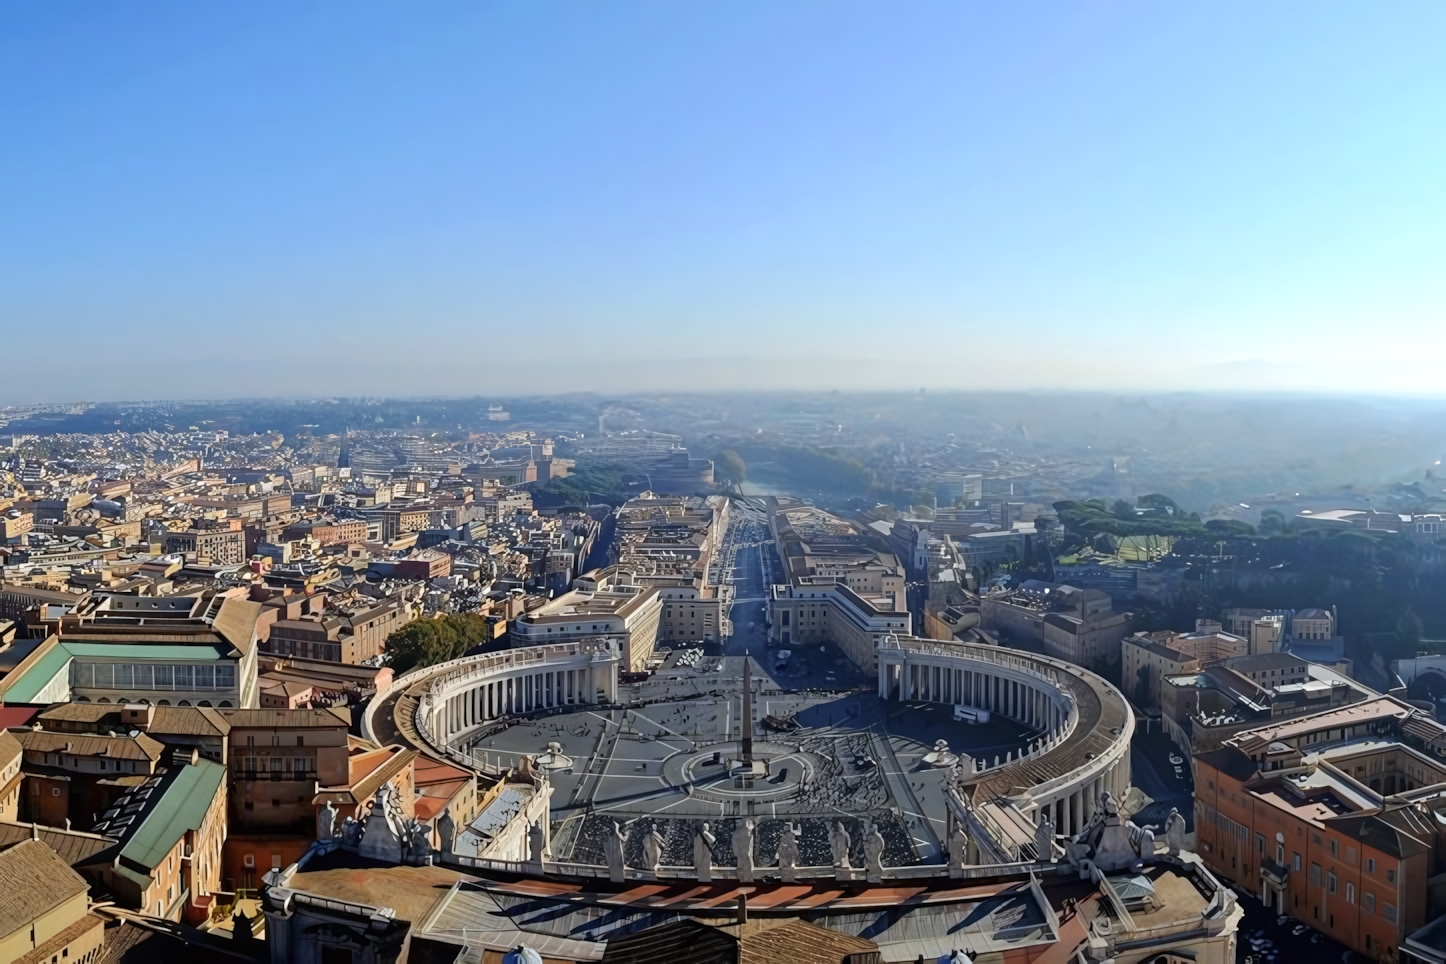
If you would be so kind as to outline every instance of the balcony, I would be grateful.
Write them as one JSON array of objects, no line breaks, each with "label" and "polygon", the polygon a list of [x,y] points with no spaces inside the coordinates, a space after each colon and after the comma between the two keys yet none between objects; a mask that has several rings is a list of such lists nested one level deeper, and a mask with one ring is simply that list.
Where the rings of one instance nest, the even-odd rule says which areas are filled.
[{"label": "balcony", "polygon": [[1284,887],[1288,885],[1290,871],[1288,867],[1267,856],[1261,857],[1260,871],[1262,878],[1279,887]]}]

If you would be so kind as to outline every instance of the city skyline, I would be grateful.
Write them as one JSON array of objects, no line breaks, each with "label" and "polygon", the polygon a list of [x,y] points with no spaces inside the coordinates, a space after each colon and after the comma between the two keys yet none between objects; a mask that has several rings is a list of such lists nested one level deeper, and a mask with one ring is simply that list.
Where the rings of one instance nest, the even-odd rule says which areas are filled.
[{"label": "city skyline", "polygon": [[[11,148],[0,157],[0,191],[9,229],[0,236],[0,313],[13,357],[0,404],[163,397],[545,394],[558,390],[898,389],[1241,390],[1440,395],[1433,357],[1443,302],[1442,71],[1432,43],[1446,14],[1426,4],[1362,12],[1344,5],[1184,10],[1134,6],[1003,11],[971,7],[739,6],[722,13],[648,6],[529,8],[446,6],[403,19],[380,7],[218,10],[166,5],[75,15],[49,8],[13,12],[0,48]],[[62,344],[97,356],[82,365],[60,362]],[[311,351],[278,350],[304,334]]]}]

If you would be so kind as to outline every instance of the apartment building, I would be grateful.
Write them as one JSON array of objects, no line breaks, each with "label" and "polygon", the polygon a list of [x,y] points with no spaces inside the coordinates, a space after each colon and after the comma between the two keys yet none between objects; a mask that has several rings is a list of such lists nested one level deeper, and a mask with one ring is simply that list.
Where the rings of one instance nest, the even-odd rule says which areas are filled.
[{"label": "apartment building", "polygon": [[1217,749],[1195,754],[1197,851],[1215,873],[1256,894],[1277,913],[1292,915],[1365,956],[1382,961],[1408,942],[1411,933],[1446,912],[1446,899],[1427,882],[1446,869],[1437,853],[1446,852],[1446,767],[1437,756],[1446,743],[1446,729],[1428,714],[1394,698],[1383,698],[1241,732]]},{"label": "apartment building", "polygon": [[0,960],[34,962],[63,960],[69,964],[93,964],[104,952],[104,920],[88,912],[88,883],[65,863],[45,841],[26,839],[0,850],[0,892],[6,896],[0,911]]},{"label": "apartment building", "polygon": [[1005,640],[1041,643],[1046,655],[1111,675],[1118,671],[1122,657],[1123,638],[1128,634],[1130,613],[1114,611],[1112,597],[1106,592],[1037,580],[1027,580],[1015,589],[986,594],[980,598],[981,627]]},{"label": "apartment building", "polygon": [[176,749],[163,770],[127,790],[94,826],[93,833],[116,840],[116,845],[77,865],[78,870],[114,895],[119,904],[160,918],[198,923],[206,918],[212,894],[220,890],[223,843],[227,835],[227,786],[225,766]]},{"label": "apartment building", "polygon": [[162,552],[194,555],[197,561],[205,565],[226,566],[243,564],[247,558],[246,538],[240,519],[235,519],[222,526],[201,528],[195,527],[167,533],[162,543]]},{"label": "apartment building", "polygon": [[125,791],[126,785],[137,778],[152,776],[162,764],[165,746],[147,734],[67,734],[32,728],[13,732],[22,749],[25,783],[20,818],[56,827],[74,826],[88,829]]},{"label": "apartment building", "polygon": [[772,586],[768,605],[769,643],[784,648],[800,643],[833,642],[865,672],[877,671],[876,649],[883,638],[912,633],[912,618],[908,610],[905,569],[893,554],[876,549],[864,527],[809,506],[787,500],[769,499],[769,521],[784,568],[779,584]]}]

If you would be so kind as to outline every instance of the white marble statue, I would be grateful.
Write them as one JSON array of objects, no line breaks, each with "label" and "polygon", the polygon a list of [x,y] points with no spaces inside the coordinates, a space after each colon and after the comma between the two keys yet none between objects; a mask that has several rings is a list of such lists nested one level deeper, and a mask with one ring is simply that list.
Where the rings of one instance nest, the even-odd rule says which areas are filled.
[{"label": "white marble statue", "polygon": [[881,882],[883,870],[882,858],[885,847],[884,839],[876,826],[870,822],[865,822],[863,843],[866,863],[867,879],[871,882]]},{"label": "white marble statue", "polygon": [[612,819],[612,827],[604,833],[604,848],[609,871],[609,877],[612,882],[624,882],[626,870],[624,860],[624,845],[626,837],[617,821]]},{"label": "white marble statue", "polygon": [[830,847],[834,866],[836,870],[851,871],[850,859],[851,839],[842,822],[837,820],[830,836]]},{"label": "white marble statue", "polygon": [[1172,808],[1165,822],[1164,828],[1168,851],[1172,855],[1177,855],[1186,849],[1186,828],[1185,819],[1176,808]]},{"label": "white marble statue", "polygon": [[711,832],[710,825],[705,822],[700,830],[695,836],[693,842],[693,856],[695,876],[700,883],[711,883],[712,848],[716,841],[716,836]]},{"label": "white marble statue", "polygon": [[742,883],[751,883],[754,879],[754,865],[753,848],[754,826],[753,820],[749,818],[740,821],[734,829],[731,839],[735,855],[738,880]]},{"label": "white marble statue", "polygon": [[1035,844],[1037,852],[1037,860],[1047,862],[1054,862],[1053,844],[1054,834],[1054,828],[1047,812],[1041,809],[1040,815],[1035,834]]},{"label": "white marble statue", "polygon": [[780,875],[781,879],[785,882],[793,882],[796,878],[796,873],[799,856],[798,839],[801,834],[801,826],[786,822],[780,835],[777,847],[777,857]]},{"label": "white marble statue", "polygon": [[644,836],[642,844],[644,867],[649,875],[654,879],[658,879],[658,871],[661,864],[664,839],[655,822]]}]

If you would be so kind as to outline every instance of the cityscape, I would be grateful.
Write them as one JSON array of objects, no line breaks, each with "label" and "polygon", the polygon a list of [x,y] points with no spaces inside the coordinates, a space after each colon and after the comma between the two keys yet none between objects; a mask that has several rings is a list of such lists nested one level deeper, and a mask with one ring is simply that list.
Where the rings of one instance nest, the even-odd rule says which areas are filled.
[{"label": "cityscape", "polygon": [[[1306,465],[1283,452],[1204,480],[1176,452],[1214,444],[1186,422],[1229,420],[1228,404],[1184,398],[1091,399],[1091,406],[1138,406],[1173,438],[1154,442],[1062,412],[1049,427],[991,420],[1001,396],[753,396],[97,404],[3,408],[0,432],[0,866],[25,922],[6,937],[9,960],[449,960],[643,961],[690,952],[700,959],[871,960],[1277,960],[1292,950],[1425,959],[1438,938],[1435,885],[1446,810],[1446,642],[1442,642],[1446,488],[1426,447],[1435,413],[1391,416],[1416,461],[1342,487],[1328,443]],[[1296,401],[1236,400],[1286,420]]]},{"label": "cityscape", "polygon": [[1446,3],[1281,3],[659,2],[133,3],[0,6],[0,964],[1446,964],[1446,72]]}]

